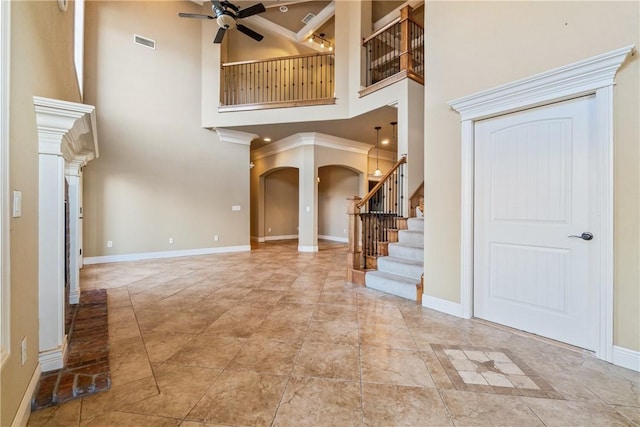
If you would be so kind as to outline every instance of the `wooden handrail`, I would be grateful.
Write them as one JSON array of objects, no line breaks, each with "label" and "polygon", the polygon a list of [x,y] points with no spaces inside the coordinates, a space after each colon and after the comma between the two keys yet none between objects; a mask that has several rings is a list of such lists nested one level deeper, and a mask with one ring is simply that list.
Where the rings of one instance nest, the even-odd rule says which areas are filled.
[{"label": "wooden handrail", "polygon": [[396,163],[379,181],[369,192],[369,193],[356,204],[356,207],[359,209],[363,207],[375,194],[383,185],[386,180],[403,164],[406,163],[406,156],[402,156]]},{"label": "wooden handrail", "polygon": [[286,60],[302,58],[320,56],[331,56],[335,54],[332,52],[327,52],[323,53],[301,54],[300,55],[286,56],[270,58],[259,60],[250,60],[233,62],[223,63],[222,67],[238,65],[242,65],[265,62],[281,60]]}]

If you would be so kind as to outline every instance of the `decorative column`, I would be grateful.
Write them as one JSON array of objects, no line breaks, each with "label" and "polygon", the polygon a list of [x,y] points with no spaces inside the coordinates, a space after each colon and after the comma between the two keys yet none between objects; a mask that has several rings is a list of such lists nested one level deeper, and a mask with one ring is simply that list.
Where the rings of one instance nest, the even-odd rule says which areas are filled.
[{"label": "decorative column", "polygon": [[360,208],[356,205],[363,199],[358,196],[354,196],[347,199],[348,203],[347,213],[349,216],[349,220],[347,262],[347,281],[355,284],[364,285],[364,273],[362,270],[362,254],[360,244]]},{"label": "decorative column", "polygon": [[318,218],[317,209],[317,190],[318,186],[317,175],[317,168],[315,164],[315,149],[313,143],[314,136],[312,135],[306,138],[311,141],[311,144],[303,145],[299,148],[301,155],[301,161],[299,171],[299,209],[298,252],[318,252],[318,243],[317,222]]},{"label": "decorative column", "polygon": [[[65,219],[64,206],[65,184],[65,164],[75,165],[71,169],[78,168],[98,156],[95,113],[95,107],[88,105],[38,97],[34,97],[34,102],[39,140],[39,338],[39,359],[44,372],[63,368],[67,347],[67,338],[65,334],[65,285],[64,281],[65,263]],[[71,248],[78,248],[78,212],[72,211],[70,215],[71,224],[75,223],[75,230],[71,230]],[[74,200],[78,211],[78,184],[79,174],[70,180],[75,182],[73,186],[75,194],[69,197]],[[71,265],[78,270],[77,257],[72,253]],[[76,276],[76,287],[78,272],[72,271],[71,276]]]}]

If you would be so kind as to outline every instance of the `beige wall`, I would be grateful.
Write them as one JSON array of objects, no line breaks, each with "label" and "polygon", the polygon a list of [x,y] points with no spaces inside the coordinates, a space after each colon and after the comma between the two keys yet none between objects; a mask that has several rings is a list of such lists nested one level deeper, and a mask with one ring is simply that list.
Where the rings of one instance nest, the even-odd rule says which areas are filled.
[{"label": "beige wall", "polygon": [[[439,2],[427,2],[425,13],[426,48],[425,125],[425,204],[427,208],[425,227],[425,286],[427,294],[455,302],[460,302],[460,129],[459,116],[447,106],[447,101],[632,44],[640,47],[639,2]],[[640,243],[639,142],[638,118],[640,114],[638,97],[640,77],[638,55],[628,60],[619,72],[615,89],[615,237],[615,309],[614,344],[634,350],[640,350],[640,315],[638,311],[640,296]]]},{"label": "beige wall", "polygon": [[[100,157],[86,166],[84,193],[84,245],[86,257],[162,251],[249,245],[249,146],[220,142],[216,133],[201,128],[200,119],[201,75],[200,24],[196,21],[176,18],[177,11],[194,12],[201,10],[197,5],[187,2],[101,2],[87,2],[86,28],[85,93],[87,102],[97,106]],[[157,44],[155,51],[132,43],[134,33],[154,39]],[[230,210],[233,205],[241,205],[241,212]],[[113,242],[113,248],[105,247],[108,240]]]},{"label": "beige wall", "polygon": [[283,168],[268,174],[265,178],[264,186],[265,190],[264,194],[265,202],[265,223],[266,237],[275,236],[289,236],[298,234],[298,213],[299,187],[299,170],[295,168]]},{"label": "beige wall", "polygon": [[358,173],[350,169],[338,166],[326,166],[318,169],[318,176],[320,180],[318,184],[318,234],[322,236],[336,237],[346,239],[348,230],[347,202],[347,198],[360,194],[360,177]]},{"label": "beige wall", "polygon": [[[58,10],[56,2],[14,1],[11,5],[10,138],[10,189],[22,191],[22,217],[11,218],[10,231],[11,282],[10,311],[10,339],[11,353],[0,374],[0,425],[7,426],[11,424],[38,362],[38,139],[33,100],[33,95],[75,102],[80,101],[73,64],[72,44],[73,36],[73,3],[65,14]],[[27,361],[22,367],[20,345],[23,336],[27,338]]]}]

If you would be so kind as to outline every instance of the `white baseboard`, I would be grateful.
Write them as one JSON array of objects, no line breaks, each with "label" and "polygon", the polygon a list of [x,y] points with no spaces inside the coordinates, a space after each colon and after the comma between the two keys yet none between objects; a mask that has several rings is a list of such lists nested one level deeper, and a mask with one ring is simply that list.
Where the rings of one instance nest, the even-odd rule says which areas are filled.
[{"label": "white baseboard", "polygon": [[68,341],[67,336],[65,336],[62,344],[59,348],[42,352],[39,353],[39,364],[42,372],[47,372],[62,369],[64,366],[68,350]]},{"label": "white baseboard", "polygon": [[619,366],[639,372],[640,372],[640,352],[613,345],[613,354],[612,363]]},{"label": "white baseboard", "polygon": [[263,243],[265,242],[265,238],[264,237],[260,237],[252,236],[250,237],[251,241],[259,243]]},{"label": "white baseboard", "polygon": [[234,246],[211,248],[207,248],[183,250],[171,251],[154,252],[130,254],[115,255],[91,257],[84,257],[84,265],[129,261],[169,258],[189,256],[204,255],[221,253],[242,252],[251,250],[250,245],[244,245],[242,246]]},{"label": "white baseboard", "polygon": [[298,251],[301,252],[307,252],[311,253],[314,252],[318,252],[318,246],[303,246],[299,245],[298,247]]},{"label": "white baseboard", "polygon": [[321,239],[332,241],[347,243],[348,243],[348,238],[346,237],[342,237],[323,235],[318,235],[318,238]]},{"label": "white baseboard", "polygon": [[10,427],[22,427],[26,426],[30,416],[31,410],[31,400],[35,393],[41,374],[41,365],[38,363],[31,378],[27,388],[23,396],[17,412]]},{"label": "white baseboard", "polygon": [[452,315],[457,317],[464,318],[464,311],[462,305],[459,303],[452,302],[447,300],[423,294],[422,301],[423,307],[429,308],[437,311]]},{"label": "white baseboard", "polygon": [[264,241],[270,241],[285,240],[289,240],[298,239],[298,235],[278,235],[276,236],[266,236],[264,237]]},{"label": "white baseboard", "polygon": [[69,296],[69,303],[74,305],[79,303],[80,295],[80,289],[78,289],[74,291],[70,291]]}]

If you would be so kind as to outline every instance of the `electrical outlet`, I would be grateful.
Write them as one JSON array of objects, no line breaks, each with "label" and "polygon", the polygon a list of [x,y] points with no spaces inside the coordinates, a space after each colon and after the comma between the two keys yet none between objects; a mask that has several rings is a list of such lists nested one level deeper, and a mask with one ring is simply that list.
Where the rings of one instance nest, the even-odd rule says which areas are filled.
[{"label": "electrical outlet", "polygon": [[270,233],[272,229],[269,227],[268,230],[269,234]]},{"label": "electrical outlet", "polygon": [[107,243],[107,247],[110,248],[113,246],[113,242],[110,240],[108,240]]},{"label": "electrical outlet", "polygon": [[214,235],[214,241],[218,241],[219,240],[219,236],[218,235]]},{"label": "electrical outlet", "polygon": [[27,337],[23,337],[22,341],[21,342],[21,365],[25,365],[25,364],[27,360]]},{"label": "electrical outlet", "polygon": [[343,229],[343,234],[346,234],[347,232],[347,230],[345,229]]},{"label": "electrical outlet", "polygon": [[174,240],[171,236],[169,239],[169,244],[173,244],[174,242]]}]

